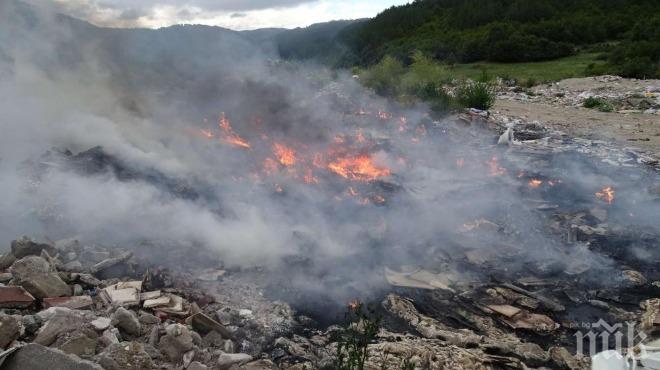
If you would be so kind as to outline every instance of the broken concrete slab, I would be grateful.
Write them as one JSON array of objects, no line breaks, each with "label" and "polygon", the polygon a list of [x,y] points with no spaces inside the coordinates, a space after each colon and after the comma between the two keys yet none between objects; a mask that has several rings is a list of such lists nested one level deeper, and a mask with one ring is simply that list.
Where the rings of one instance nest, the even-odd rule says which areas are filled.
[{"label": "broken concrete slab", "polygon": [[[129,259],[133,256],[133,252],[126,252],[116,257],[106,259],[94,265],[90,268],[90,272],[95,275],[103,272],[119,264],[123,263]],[[120,274],[117,276],[104,276],[104,278],[116,277],[120,277],[126,274]]]},{"label": "broken concrete slab", "polygon": [[90,357],[95,355],[96,351],[98,335],[93,332],[89,334],[89,330],[79,330],[63,336],[59,338],[54,346],[66,353],[84,357]]},{"label": "broken concrete slab", "polygon": [[140,300],[143,301],[152,300],[160,297],[164,294],[159,290],[156,291],[146,292],[144,292],[140,293]]},{"label": "broken concrete slab", "polygon": [[165,295],[156,298],[146,299],[143,304],[143,307],[148,309],[150,308],[165,307],[170,305],[171,299],[169,295]]},{"label": "broken concrete slab", "polygon": [[126,309],[122,307],[118,307],[112,316],[112,325],[118,328],[123,332],[129,335],[134,336],[139,336],[141,331],[141,325],[135,313]]},{"label": "broken concrete slab", "polygon": [[182,360],[184,354],[191,350],[193,347],[193,340],[190,331],[185,326],[178,324],[171,324],[166,329],[166,335],[160,338],[158,345],[160,351],[173,362],[178,362]]},{"label": "broken concrete slab", "polygon": [[100,296],[108,305],[115,306],[130,306],[139,305],[140,301],[139,291],[133,287],[129,287],[122,289],[117,289],[117,285],[113,285],[108,287],[107,287],[101,291]]},{"label": "broken concrete slab", "polygon": [[80,312],[61,307],[55,307],[50,309],[51,310],[55,309],[52,315],[41,328],[38,332],[34,341],[35,343],[47,346],[51,345],[59,335],[79,329],[85,324],[85,320],[83,316]]},{"label": "broken concrete slab", "polygon": [[41,256],[42,251],[46,251],[50,256],[54,256],[58,253],[54,246],[44,243],[37,243],[26,237],[22,238],[17,240],[12,241],[11,246],[11,250],[13,255],[18,259],[28,256]]},{"label": "broken concrete slab", "polygon": [[65,307],[71,309],[90,309],[93,305],[93,301],[91,297],[87,296],[73,296],[69,297],[61,297],[43,298],[43,305],[45,308],[56,307]]},{"label": "broken concrete slab", "polygon": [[71,289],[60,277],[57,273],[53,271],[51,265],[43,258],[35,256],[28,256],[16,261],[11,267],[10,270],[17,284],[23,287],[34,296],[40,299],[48,297],[58,297],[71,295]]},{"label": "broken concrete slab", "polygon": [[240,366],[249,362],[252,361],[253,357],[247,354],[242,353],[234,354],[223,353],[218,357],[217,365],[219,370],[227,370],[233,366],[236,365]]},{"label": "broken concrete slab", "polygon": [[9,253],[1,256],[0,257],[0,271],[5,270],[11,266],[16,260],[16,258],[13,254]]},{"label": "broken concrete slab", "polygon": [[27,369],[34,370],[104,370],[101,366],[82,359],[74,355],[69,355],[59,350],[32,343],[22,347],[8,357],[2,365],[2,370],[23,370]]},{"label": "broken concrete slab", "polygon": [[19,337],[20,333],[20,326],[16,318],[8,315],[0,314],[0,349],[5,349],[15,340]]},{"label": "broken concrete slab", "polygon": [[201,334],[205,335],[212,331],[215,331],[222,335],[223,339],[229,339],[234,338],[232,334],[225,326],[214,320],[206,314],[200,312],[196,314],[189,317],[186,321],[195,330]]},{"label": "broken concrete slab", "polygon": [[430,290],[439,289],[453,291],[448,285],[452,283],[445,275],[432,273],[432,272],[420,269],[406,273],[394,271],[388,268],[385,268],[385,276],[387,280],[391,285],[395,286]]},{"label": "broken concrete slab", "polygon": [[31,306],[35,302],[35,298],[23,288],[15,286],[8,287],[0,287],[0,308],[18,308],[22,309]]}]

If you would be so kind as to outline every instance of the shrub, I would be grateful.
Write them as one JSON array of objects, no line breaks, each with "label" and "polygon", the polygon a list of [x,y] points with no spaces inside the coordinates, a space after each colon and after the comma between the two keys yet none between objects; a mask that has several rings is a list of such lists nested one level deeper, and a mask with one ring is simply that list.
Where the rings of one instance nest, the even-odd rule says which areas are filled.
[{"label": "shrub", "polygon": [[376,316],[374,310],[365,310],[363,303],[356,303],[349,308],[347,315],[348,325],[344,328],[343,332],[338,339],[338,343],[336,357],[334,367],[339,370],[363,370],[368,356],[368,344],[374,341],[380,329],[381,323],[381,318]]},{"label": "shrub", "polygon": [[462,106],[468,108],[474,108],[484,110],[488,110],[493,106],[495,99],[495,94],[493,88],[488,83],[478,82],[464,82],[458,87],[456,95],[458,103]]},{"label": "shrub", "polygon": [[588,97],[583,103],[583,107],[591,109],[596,109],[602,112],[611,112],[615,109],[611,103],[604,99],[596,97]]}]

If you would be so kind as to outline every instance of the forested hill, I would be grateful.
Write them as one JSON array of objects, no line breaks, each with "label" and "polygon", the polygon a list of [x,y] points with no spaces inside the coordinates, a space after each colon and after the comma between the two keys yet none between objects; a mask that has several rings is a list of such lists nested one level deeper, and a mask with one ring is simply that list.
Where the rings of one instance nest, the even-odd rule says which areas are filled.
[{"label": "forested hill", "polygon": [[[334,28],[330,37],[320,38],[318,34],[308,34],[310,40],[314,38],[319,41],[315,44],[300,42],[286,44],[284,57],[309,58],[319,52],[327,60],[327,50],[341,51],[341,55],[334,58],[339,66],[372,65],[386,55],[391,55],[406,63],[416,49],[438,60],[463,63],[478,61],[511,62],[524,62],[555,59],[589,48],[608,52],[612,62],[622,67],[626,62],[628,69],[657,68],[660,57],[660,1],[656,0],[417,0],[408,5],[392,7],[370,20],[347,25],[339,32]],[[296,40],[304,39],[304,35],[299,33]]]}]

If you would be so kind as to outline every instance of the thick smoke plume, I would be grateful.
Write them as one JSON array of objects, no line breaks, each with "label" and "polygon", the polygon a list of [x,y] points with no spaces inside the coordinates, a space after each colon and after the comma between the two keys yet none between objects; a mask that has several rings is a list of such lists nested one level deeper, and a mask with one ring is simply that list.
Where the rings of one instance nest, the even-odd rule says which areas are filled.
[{"label": "thick smoke plume", "polygon": [[[493,134],[478,125],[464,127],[431,119],[424,109],[402,109],[373,96],[350,77],[316,68],[280,62],[241,34],[211,27],[175,27],[158,30],[103,29],[16,2],[0,2],[0,160],[0,238],[6,242],[24,234],[52,240],[77,235],[84,241],[136,245],[143,241],[175,243],[214,250],[228,265],[244,267],[264,265],[291,288],[303,292],[322,292],[337,302],[376,293],[384,286],[383,269],[427,268],[448,273],[458,282],[488,272],[471,269],[456,255],[474,249],[486,257],[486,265],[512,273],[529,268],[564,270],[572,264],[586,264],[597,269],[611,269],[608,259],[585,249],[564,248],[549,232],[547,219],[529,204],[529,199],[598,204],[593,194],[605,185],[619,186],[623,193],[630,184],[614,184],[611,177],[562,156],[550,160],[562,173],[544,173],[544,181],[564,179],[559,187],[536,193],[512,171],[534,175],[538,168],[529,157],[495,147]],[[370,168],[383,171],[368,182],[330,169],[345,160],[367,156]],[[647,215],[658,214],[658,206],[643,202],[645,195],[635,195],[636,226],[654,228]],[[290,165],[282,158],[268,172],[265,160],[277,161],[275,143],[296,152]],[[322,165],[314,164],[315,153],[323,153]],[[612,208],[612,217],[625,216]]]}]

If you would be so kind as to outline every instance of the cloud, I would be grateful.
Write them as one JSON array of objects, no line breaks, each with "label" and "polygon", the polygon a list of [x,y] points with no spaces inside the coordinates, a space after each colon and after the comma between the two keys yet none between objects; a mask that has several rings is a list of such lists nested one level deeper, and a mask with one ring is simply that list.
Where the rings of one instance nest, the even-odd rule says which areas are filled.
[{"label": "cloud", "polygon": [[[117,27],[141,27],[156,28],[179,24],[200,24],[225,27],[240,30],[276,27],[290,28],[307,26],[313,23],[322,22],[338,19],[354,19],[374,16],[388,6],[406,4],[407,0],[334,0],[189,0],[185,1],[179,0],[50,0],[60,12],[85,20],[100,26]],[[35,3],[37,0],[27,0]]]}]

